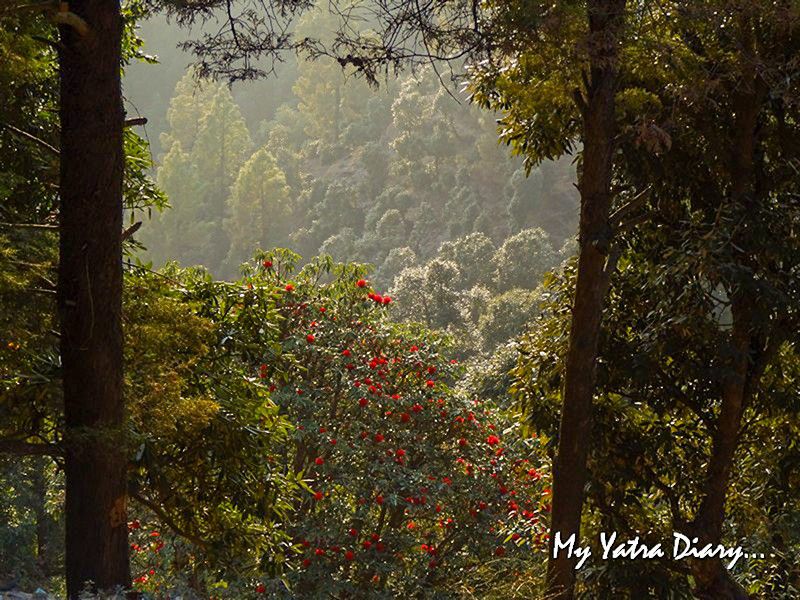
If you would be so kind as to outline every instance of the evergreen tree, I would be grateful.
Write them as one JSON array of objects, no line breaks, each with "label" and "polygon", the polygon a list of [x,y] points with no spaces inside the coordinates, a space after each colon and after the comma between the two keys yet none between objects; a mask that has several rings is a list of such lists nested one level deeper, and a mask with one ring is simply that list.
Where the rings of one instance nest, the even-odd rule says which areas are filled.
[{"label": "evergreen tree", "polygon": [[255,153],[244,165],[240,171],[227,202],[227,217],[225,221],[225,229],[230,240],[230,247],[226,261],[225,271],[231,274],[238,265],[252,255],[256,247],[269,248],[277,246],[283,232],[286,219],[291,214],[290,193],[284,173],[278,166],[275,158],[265,147]]}]

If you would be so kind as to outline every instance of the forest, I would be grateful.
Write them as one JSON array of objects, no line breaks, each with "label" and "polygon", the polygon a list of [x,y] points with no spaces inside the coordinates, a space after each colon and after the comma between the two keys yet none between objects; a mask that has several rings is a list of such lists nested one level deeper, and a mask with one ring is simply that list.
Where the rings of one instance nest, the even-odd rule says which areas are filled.
[{"label": "forest", "polygon": [[0,600],[515,599],[793,600],[800,597],[800,2],[796,0],[360,0],[0,0]]}]

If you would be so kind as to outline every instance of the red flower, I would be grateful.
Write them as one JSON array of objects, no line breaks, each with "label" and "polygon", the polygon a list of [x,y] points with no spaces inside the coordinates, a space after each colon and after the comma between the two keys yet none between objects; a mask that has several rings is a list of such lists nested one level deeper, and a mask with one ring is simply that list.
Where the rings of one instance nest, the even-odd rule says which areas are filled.
[{"label": "red flower", "polygon": [[318,501],[321,501],[324,497],[324,496],[323,492],[319,491],[318,491],[314,493],[314,499]]},{"label": "red flower", "polygon": [[324,556],[325,554],[325,550],[321,548],[316,548],[315,550],[315,554],[318,556]]},{"label": "red flower", "polygon": [[262,263],[265,269],[270,269],[273,265],[272,261],[268,260],[266,260]]},{"label": "red flower", "polygon": [[433,388],[435,384],[435,382],[434,381],[429,379],[429,380],[426,381],[426,386],[430,388]]},{"label": "red flower", "polygon": [[404,449],[398,449],[395,454],[396,454],[397,457],[401,457],[405,456],[406,452]]},{"label": "red flower", "polygon": [[350,536],[355,537],[359,536],[358,535],[358,531],[354,528],[351,528],[348,532]]},{"label": "red flower", "polygon": [[351,351],[348,349],[346,349],[342,351],[342,355],[346,357],[352,356],[351,355]]},{"label": "red flower", "polygon": [[295,289],[293,285],[294,284],[288,283],[285,287],[285,291],[290,292],[291,292]]},{"label": "red flower", "polygon": [[324,459],[321,457],[317,457],[315,460],[315,464],[318,465],[323,465],[324,463]]},{"label": "red flower", "polygon": [[311,564],[311,560],[307,558],[302,561],[302,564],[304,568],[308,568]]},{"label": "red flower", "polygon": [[368,399],[363,397],[359,399],[359,405],[362,407],[366,407],[368,404]]},{"label": "red flower", "polygon": [[347,561],[353,561],[355,556],[353,552],[349,550],[347,550],[344,556]]},{"label": "red flower", "polygon": [[377,504],[382,505],[384,500],[383,496],[381,495],[377,495],[379,496],[376,496],[375,500]]},{"label": "red flower", "polygon": [[306,339],[309,344],[314,343],[315,339],[315,336],[312,334],[308,334],[306,337]]},{"label": "red flower", "polygon": [[458,441],[459,446],[466,446],[468,442],[467,441],[465,438],[460,438]]},{"label": "red flower", "polygon": [[376,433],[374,437],[374,441],[377,443],[383,442],[385,438],[382,433]]},{"label": "red flower", "polygon": [[419,350],[418,346],[414,345],[412,345],[409,350],[411,352],[416,352]]},{"label": "red flower", "polygon": [[505,552],[505,548],[501,547],[503,546],[499,546],[494,550],[494,555],[500,557],[504,556]]},{"label": "red flower", "polygon": [[486,442],[490,445],[495,445],[499,443],[500,439],[495,435],[489,435],[486,440]]},{"label": "red flower", "polygon": [[391,303],[392,299],[387,295],[388,296],[384,296],[382,301],[384,305],[387,305]]},{"label": "red flower", "polygon": [[363,548],[366,549],[370,549],[372,545],[372,542],[365,540],[362,544]]},{"label": "red flower", "polygon": [[259,583],[256,587],[256,592],[260,594],[264,594],[266,591],[266,587],[263,583]]},{"label": "red flower", "polygon": [[359,279],[356,283],[356,286],[360,288],[364,288],[367,284],[367,281],[363,279]]}]

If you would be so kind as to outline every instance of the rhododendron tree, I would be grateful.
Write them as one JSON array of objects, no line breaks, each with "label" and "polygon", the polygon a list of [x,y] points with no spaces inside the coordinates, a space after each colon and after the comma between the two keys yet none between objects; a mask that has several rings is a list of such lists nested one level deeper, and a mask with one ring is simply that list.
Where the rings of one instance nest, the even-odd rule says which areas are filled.
[{"label": "rhododendron tree", "polygon": [[[296,427],[292,442],[276,460],[303,474],[309,491],[296,508],[290,529],[294,542],[286,551],[286,579],[292,592],[307,597],[351,597],[372,594],[410,597],[426,590],[453,591],[456,587],[481,585],[476,575],[484,563],[492,561],[494,575],[538,568],[545,555],[534,553],[543,548],[542,512],[549,510],[536,439],[523,437],[511,420],[494,406],[454,389],[462,368],[447,356],[448,340],[419,327],[391,322],[386,313],[386,296],[371,288],[364,266],[335,264],[328,258],[314,260],[295,275],[294,265],[298,257],[284,250],[257,256],[256,266],[245,269],[242,316],[231,336],[250,357],[252,379],[271,392],[271,399]],[[262,343],[265,319],[278,328],[277,342]]]},{"label": "rhododendron tree", "polygon": [[[130,383],[135,456],[131,482],[136,504],[129,524],[134,588],[158,597],[181,594],[226,598],[273,597],[403,597],[430,592],[440,595],[484,592],[525,575],[541,575],[546,540],[542,521],[550,502],[539,439],[523,436],[512,417],[493,404],[457,389],[463,368],[449,354],[451,340],[417,325],[397,323],[389,316],[391,297],[373,285],[365,265],[335,263],[328,257],[317,258],[297,271],[298,256],[284,249],[258,254],[237,283],[215,282],[200,271],[169,269],[156,277],[145,274],[131,283],[128,314],[132,369]],[[169,373],[170,388],[153,384],[149,374]],[[161,321],[180,315],[172,329]]]}]

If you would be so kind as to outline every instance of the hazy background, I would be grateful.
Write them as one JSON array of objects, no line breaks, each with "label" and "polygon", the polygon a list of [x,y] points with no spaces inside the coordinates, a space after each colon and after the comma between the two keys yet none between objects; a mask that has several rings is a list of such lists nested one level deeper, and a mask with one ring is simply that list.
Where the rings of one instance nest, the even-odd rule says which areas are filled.
[{"label": "hazy background", "polygon": [[[508,148],[498,144],[494,114],[470,105],[465,93],[452,84],[448,93],[431,67],[384,80],[378,90],[345,73],[333,62],[308,63],[288,54],[273,78],[233,86],[208,81],[198,86],[189,67],[192,58],[175,46],[190,34],[158,16],[141,27],[147,53],[159,56],[159,65],[134,64],[128,70],[124,82],[128,112],[148,117],[146,130],[157,165],[156,178],[173,207],[146,222],[141,236],[156,267],[171,259],[186,265],[203,265],[218,277],[233,278],[257,248],[288,247],[307,258],[325,252],[339,260],[367,262],[375,266],[374,286],[395,296],[394,316],[425,321],[429,326],[468,333],[465,349],[489,351],[518,332],[537,311],[537,287],[544,273],[571,254],[577,216],[574,166],[569,158],[540,165],[526,177],[521,158],[511,156]],[[310,12],[299,21],[297,35],[321,36],[329,26],[327,12]]]}]

